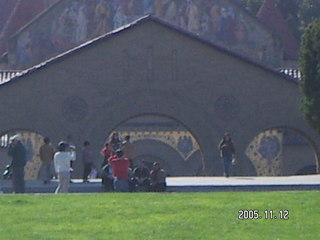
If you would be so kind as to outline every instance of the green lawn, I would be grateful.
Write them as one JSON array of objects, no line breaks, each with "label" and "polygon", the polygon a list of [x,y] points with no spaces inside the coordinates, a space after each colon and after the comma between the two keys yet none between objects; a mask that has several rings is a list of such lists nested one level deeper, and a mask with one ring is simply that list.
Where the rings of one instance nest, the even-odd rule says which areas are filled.
[{"label": "green lawn", "polygon": [[[300,191],[298,192],[230,192],[208,193],[181,193],[155,194],[151,193],[129,194],[95,194],[45,195],[0,195],[1,218],[0,227],[0,239],[24,240],[33,239],[39,240],[50,239],[73,239],[94,240],[101,239],[106,240],[113,239],[126,240],[137,239],[141,240],[172,239],[177,240],[188,239],[193,240],[206,239],[225,239],[240,240],[244,239],[257,240],[273,240],[293,239],[316,240],[320,239],[320,227],[319,223],[320,217],[320,191]],[[239,220],[238,217],[240,209],[245,210],[258,209],[262,219],[250,220]],[[271,220],[264,217],[263,210],[272,210],[279,219],[278,210],[289,210],[288,220],[275,219]]]}]

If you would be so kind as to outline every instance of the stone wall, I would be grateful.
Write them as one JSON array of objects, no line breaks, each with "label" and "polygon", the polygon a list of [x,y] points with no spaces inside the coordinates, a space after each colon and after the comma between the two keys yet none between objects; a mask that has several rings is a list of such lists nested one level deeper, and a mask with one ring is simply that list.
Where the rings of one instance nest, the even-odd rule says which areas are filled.
[{"label": "stone wall", "polygon": [[51,61],[42,67],[36,68],[0,87],[1,115],[6,116],[0,120],[0,132],[5,132],[11,129],[28,129],[51,138],[53,142],[57,142],[70,134],[74,136],[74,143],[80,147],[84,140],[89,140],[98,154],[104,140],[119,124],[135,117],[150,114],[165,116],[184,124],[200,145],[205,171],[201,174],[222,175],[222,166],[217,148],[221,136],[227,131],[232,134],[237,150],[238,165],[234,169],[236,175],[256,175],[255,169],[245,154],[245,150],[254,137],[263,131],[281,126],[298,129],[308,136],[317,155],[320,138],[305,122],[299,108],[301,94],[297,84],[286,77],[227,52],[182,32],[176,30],[152,18],[145,18],[136,24],[111,35],[107,36]]}]

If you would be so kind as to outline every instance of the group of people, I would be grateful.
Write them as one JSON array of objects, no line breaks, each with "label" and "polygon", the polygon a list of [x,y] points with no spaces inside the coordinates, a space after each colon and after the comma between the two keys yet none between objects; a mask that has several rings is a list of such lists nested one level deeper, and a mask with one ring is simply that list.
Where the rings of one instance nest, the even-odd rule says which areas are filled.
[{"label": "group of people", "polygon": [[133,165],[133,158],[135,150],[134,145],[130,141],[130,136],[126,136],[123,142],[119,139],[118,133],[114,133],[112,136],[110,141],[106,143],[104,148],[100,151],[104,159],[102,166],[102,181],[105,191],[130,192],[139,191],[145,191],[164,192],[166,189],[166,172],[161,168],[159,163],[155,162],[151,171],[146,167],[143,160],[138,160],[138,166],[134,168]]},{"label": "group of people", "polygon": [[[147,191],[162,192],[166,190],[166,173],[157,162],[154,163],[151,171],[146,167],[143,160],[138,160],[138,166],[133,168],[133,157],[135,150],[134,146],[130,141],[130,136],[126,136],[124,141],[120,141],[118,133],[114,133],[101,151],[103,157],[102,172],[102,181],[105,191],[129,192],[130,191]],[[76,160],[75,147],[70,140],[59,142],[57,149],[52,146],[50,139],[46,137],[39,153],[42,164],[41,169],[42,169],[44,184],[50,183],[52,173],[51,166],[53,160],[55,171],[59,180],[59,184],[54,193],[64,193],[68,192],[71,175],[73,171],[73,162]],[[12,157],[12,161],[10,166],[13,189],[14,193],[25,193],[24,167],[27,161],[27,152],[25,147],[22,143],[20,135],[16,135],[11,137],[8,151],[8,155]],[[235,158],[235,149],[230,134],[225,134],[222,139],[218,147],[224,168],[224,177],[230,177],[230,166],[236,163]],[[89,173],[92,171],[94,161],[92,152],[90,148],[90,142],[85,141],[82,150],[82,158],[84,166],[83,175],[83,182],[87,182]]]},{"label": "group of people", "polygon": [[[39,154],[41,162],[40,174],[45,184],[50,183],[52,176],[56,175],[59,180],[59,184],[54,193],[64,193],[68,192],[71,175],[73,171],[73,163],[76,159],[76,152],[75,146],[70,142],[71,137],[69,135],[66,141],[59,142],[57,148],[53,147],[48,137],[44,137],[44,144],[40,147]],[[24,169],[27,162],[27,151],[19,135],[15,135],[9,139],[8,155],[12,157],[11,163],[7,168],[7,175],[10,175],[12,181],[13,193],[25,193],[25,174]],[[84,165],[84,169],[83,178],[85,183],[91,170],[93,163],[93,157],[89,148],[90,144],[88,141],[85,141],[82,151],[82,158]],[[55,171],[52,171],[52,163],[53,163]]]},{"label": "group of people", "polygon": [[[135,169],[133,166],[133,158],[135,151],[135,147],[130,141],[130,136],[126,136],[124,141],[121,141],[118,133],[114,133],[101,152],[103,156],[103,160],[101,172],[102,181],[105,191],[112,191],[124,192],[135,191],[156,191],[158,192],[165,191],[166,185],[165,181],[166,177],[165,171],[161,168],[159,163],[154,163],[153,169],[150,172],[142,160],[138,160],[138,165]],[[71,139],[71,136],[68,136],[66,141],[62,141],[58,143],[57,148],[52,145],[49,138],[45,136],[43,145],[41,145],[39,152],[41,163],[39,174],[44,184],[49,184],[53,176],[57,177],[59,181],[58,187],[56,188],[55,193],[66,193],[68,192],[74,165],[76,158],[76,148]],[[25,193],[24,169],[27,162],[27,151],[19,134],[11,137],[8,151],[8,155],[12,157],[12,161],[10,165],[10,170],[14,193]],[[88,176],[94,171],[94,156],[89,141],[85,141],[81,150],[81,155],[83,166],[83,183],[88,182]],[[52,171],[52,164],[54,167],[54,171]]]}]

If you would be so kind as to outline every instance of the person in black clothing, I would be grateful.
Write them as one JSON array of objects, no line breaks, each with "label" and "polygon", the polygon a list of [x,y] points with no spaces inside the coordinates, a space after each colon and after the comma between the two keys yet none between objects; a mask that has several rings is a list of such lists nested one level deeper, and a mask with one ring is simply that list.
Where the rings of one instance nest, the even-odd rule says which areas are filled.
[{"label": "person in black clothing", "polygon": [[26,164],[27,152],[25,147],[24,146],[21,141],[21,137],[18,134],[10,138],[10,143],[8,151],[8,155],[12,157],[12,162],[10,167],[12,171],[12,178],[13,192],[16,193],[24,193],[25,191],[24,169],[24,168]]},{"label": "person in black clothing", "polygon": [[139,191],[147,191],[149,190],[150,182],[150,172],[148,168],[145,165],[143,160],[138,160],[138,166],[134,169],[133,174],[133,181],[135,188]]},{"label": "person in black clothing", "polygon": [[88,180],[88,176],[90,173],[92,169],[93,165],[93,156],[92,151],[90,147],[90,143],[89,141],[85,141],[83,145],[82,152],[82,159],[84,167],[83,176],[83,181],[84,183],[89,182]]},{"label": "person in black clothing", "polygon": [[158,162],[154,162],[153,164],[153,168],[150,173],[150,190],[154,192],[165,192],[166,190],[166,172],[163,170]]},{"label": "person in black clothing", "polygon": [[229,177],[230,175],[230,167],[233,162],[235,162],[235,150],[234,145],[231,138],[230,134],[226,133],[223,137],[218,147],[219,148],[220,156],[223,162],[224,168],[224,175],[225,177]]},{"label": "person in black clothing", "polygon": [[103,191],[106,192],[110,192],[114,191],[113,180],[113,176],[112,178],[113,171],[112,167],[108,164],[104,164],[102,168],[102,174],[101,178],[102,178]]}]

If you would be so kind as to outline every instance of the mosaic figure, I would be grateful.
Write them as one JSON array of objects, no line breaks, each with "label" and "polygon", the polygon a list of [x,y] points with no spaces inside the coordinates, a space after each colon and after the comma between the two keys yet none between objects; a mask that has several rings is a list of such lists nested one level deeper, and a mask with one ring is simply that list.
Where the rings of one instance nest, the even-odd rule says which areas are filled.
[{"label": "mosaic figure", "polygon": [[28,66],[28,65],[32,58],[32,51],[31,46],[32,42],[31,37],[29,31],[28,31],[21,35],[17,42],[18,61],[18,64],[23,67]]},{"label": "mosaic figure", "polygon": [[195,33],[199,32],[200,28],[200,15],[198,6],[192,1],[194,0],[189,0],[188,2],[188,6],[186,12],[188,20],[187,25],[187,29],[191,32]]},{"label": "mosaic figure", "polygon": [[144,0],[143,4],[144,14],[151,14],[153,11],[153,0]]},{"label": "mosaic figure", "polygon": [[88,21],[86,16],[85,11],[86,6],[85,5],[81,5],[83,6],[80,6],[76,19],[76,38],[75,36],[76,40],[77,43],[81,43],[85,41],[87,38],[87,31],[88,33],[87,27]]},{"label": "mosaic figure", "polygon": [[109,19],[111,16],[111,11],[110,7],[104,0],[100,0],[100,2],[96,5],[95,12],[95,20],[97,24],[94,32],[96,36],[104,34],[109,31],[111,30],[109,26]]}]

